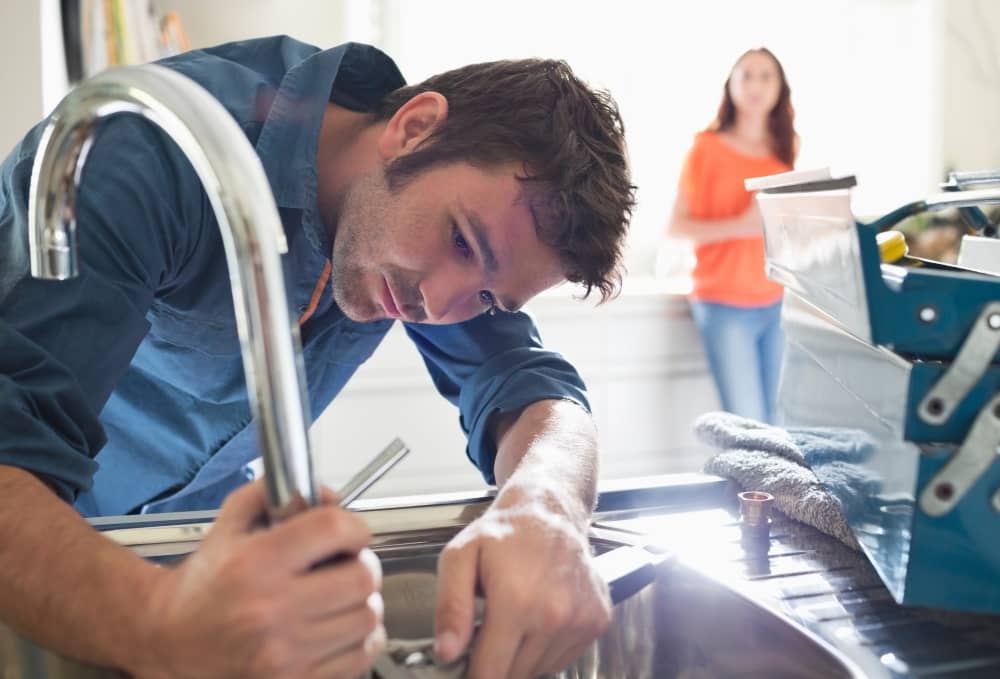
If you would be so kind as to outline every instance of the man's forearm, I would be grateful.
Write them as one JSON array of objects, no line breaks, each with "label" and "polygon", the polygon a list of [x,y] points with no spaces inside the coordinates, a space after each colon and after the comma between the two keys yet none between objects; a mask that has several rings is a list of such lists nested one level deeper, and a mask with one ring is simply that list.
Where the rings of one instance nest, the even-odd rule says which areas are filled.
[{"label": "man's forearm", "polygon": [[558,502],[580,522],[587,522],[595,505],[599,463],[596,428],[590,415],[578,405],[567,401],[549,400],[532,403],[516,415],[499,419],[496,430],[497,448],[495,472],[501,496],[512,495],[539,500],[547,503]]},{"label": "man's forearm", "polygon": [[45,646],[90,663],[127,669],[134,667],[133,659],[144,650],[144,634],[141,619],[144,597],[159,569],[103,537],[92,528],[70,507],[57,498],[48,487],[31,474],[13,467],[0,464],[0,620]]}]

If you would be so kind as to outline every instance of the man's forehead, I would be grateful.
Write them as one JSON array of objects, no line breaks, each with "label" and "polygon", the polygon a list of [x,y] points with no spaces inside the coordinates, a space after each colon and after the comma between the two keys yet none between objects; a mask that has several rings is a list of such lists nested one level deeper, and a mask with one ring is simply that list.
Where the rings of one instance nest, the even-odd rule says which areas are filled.
[{"label": "man's forehead", "polygon": [[538,235],[552,230],[561,219],[562,211],[559,206],[557,193],[546,183],[529,177],[517,177],[517,184],[518,188],[514,200],[514,205],[523,205],[529,211],[534,229]]}]

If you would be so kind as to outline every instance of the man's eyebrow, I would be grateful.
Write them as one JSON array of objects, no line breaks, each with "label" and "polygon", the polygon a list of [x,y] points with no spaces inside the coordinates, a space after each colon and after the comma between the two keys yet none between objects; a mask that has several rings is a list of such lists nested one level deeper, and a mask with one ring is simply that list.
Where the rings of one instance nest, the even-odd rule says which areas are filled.
[{"label": "man's eyebrow", "polygon": [[[485,225],[477,213],[471,210],[466,210],[465,214],[475,241],[482,256],[485,268],[491,276],[495,276],[499,271],[499,264],[486,234],[487,230]],[[519,310],[521,305],[515,300],[498,298],[496,301],[501,311],[508,312],[515,312]]]},{"label": "man's eyebrow", "polygon": [[499,265],[494,252],[486,234],[486,227],[476,212],[467,209],[466,217],[471,229],[473,237],[481,254],[486,270],[491,276],[495,276],[499,270]]},{"label": "man's eyebrow", "polygon": [[[470,229],[483,258],[483,264],[486,268],[486,272],[494,277],[500,270],[500,263],[486,235],[486,226],[478,214],[471,210],[467,210],[464,217],[468,220]],[[495,300],[501,311],[512,313],[521,309],[521,303],[513,299],[499,299]]]}]

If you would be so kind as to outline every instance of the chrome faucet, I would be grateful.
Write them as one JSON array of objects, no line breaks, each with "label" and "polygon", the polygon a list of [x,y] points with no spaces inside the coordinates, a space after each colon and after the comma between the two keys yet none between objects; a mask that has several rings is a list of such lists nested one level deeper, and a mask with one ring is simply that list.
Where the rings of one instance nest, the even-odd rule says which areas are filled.
[{"label": "chrome faucet", "polygon": [[256,422],[265,470],[271,519],[278,520],[316,503],[305,410],[308,405],[298,330],[289,313],[279,255],[288,249],[266,174],[245,135],[223,106],[197,83],[163,66],[148,65],[113,69],[83,82],[57,106],[40,140],[33,167],[29,205],[29,244],[33,277],[62,280],[78,275],[76,200],[83,168],[100,120],[121,113],[137,114],[157,125],[181,148],[202,182],[222,232],[252,414]]}]

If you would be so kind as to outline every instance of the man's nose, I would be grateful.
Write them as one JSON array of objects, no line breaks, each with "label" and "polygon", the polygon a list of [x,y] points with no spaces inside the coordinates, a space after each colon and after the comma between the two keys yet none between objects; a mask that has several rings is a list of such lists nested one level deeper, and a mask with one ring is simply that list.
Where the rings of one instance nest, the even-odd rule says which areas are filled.
[{"label": "man's nose", "polygon": [[420,289],[428,322],[451,322],[457,320],[465,320],[465,316],[474,315],[471,311],[481,283],[477,276],[464,272],[458,272],[451,270],[438,270],[423,279],[420,285]]}]

